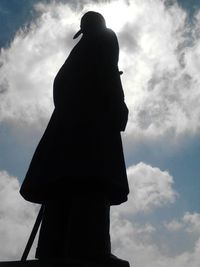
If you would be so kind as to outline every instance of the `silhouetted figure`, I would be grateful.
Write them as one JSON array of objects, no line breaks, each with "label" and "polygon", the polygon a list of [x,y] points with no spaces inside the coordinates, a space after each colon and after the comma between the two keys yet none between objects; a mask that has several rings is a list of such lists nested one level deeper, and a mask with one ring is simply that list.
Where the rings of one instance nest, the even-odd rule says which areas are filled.
[{"label": "silhouetted figure", "polygon": [[23,183],[20,192],[25,199],[32,202],[41,203],[45,206],[36,255],[38,259],[61,258],[86,259],[100,261],[112,260],[109,230],[110,206],[120,204],[126,201],[129,191],[120,132],[125,130],[128,114],[128,110],[124,102],[124,96],[118,68],[118,62],[119,48],[117,38],[114,32],[106,27],[105,20],[101,14],[90,11],[81,18],[81,30],[73,37],[75,38],[82,33],[82,37],[70,54],[56,76],[54,82],[54,100],[55,108],[45,132],[35,152]]}]

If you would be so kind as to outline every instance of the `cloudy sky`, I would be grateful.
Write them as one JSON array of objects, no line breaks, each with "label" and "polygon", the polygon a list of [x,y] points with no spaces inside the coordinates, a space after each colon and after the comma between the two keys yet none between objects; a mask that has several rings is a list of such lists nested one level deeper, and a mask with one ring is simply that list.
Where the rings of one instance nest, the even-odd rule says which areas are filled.
[{"label": "cloudy sky", "polygon": [[[79,28],[80,16],[89,9],[101,12],[106,19],[107,25],[117,33],[121,49],[119,67],[124,73],[122,77],[126,101],[130,111],[129,121],[126,132],[122,134],[127,168],[131,192],[127,203],[112,209],[111,226],[113,253],[130,261],[132,266],[155,267],[199,267],[200,257],[200,163],[200,132],[200,4],[198,0],[115,0],[111,1],[33,0],[0,0],[0,157],[0,260],[8,260],[19,259],[21,255],[39,207],[23,200],[18,192],[33,153],[47,124],[53,109],[52,94],[52,83],[56,73],[74,45],[73,35]],[[30,256],[34,258],[34,247]]]}]

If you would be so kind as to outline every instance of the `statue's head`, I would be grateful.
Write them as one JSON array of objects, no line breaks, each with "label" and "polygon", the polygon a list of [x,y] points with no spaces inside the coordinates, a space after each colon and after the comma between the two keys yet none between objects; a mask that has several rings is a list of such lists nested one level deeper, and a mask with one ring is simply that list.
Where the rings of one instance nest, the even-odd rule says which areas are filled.
[{"label": "statue's head", "polygon": [[104,18],[100,13],[92,11],[88,11],[90,12],[85,13],[81,19],[80,30],[75,34],[74,39],[78,37],[81,33],[84,34],[89,34],[95,32],[100,31],[105,28],[106,28],[106,23]]}]

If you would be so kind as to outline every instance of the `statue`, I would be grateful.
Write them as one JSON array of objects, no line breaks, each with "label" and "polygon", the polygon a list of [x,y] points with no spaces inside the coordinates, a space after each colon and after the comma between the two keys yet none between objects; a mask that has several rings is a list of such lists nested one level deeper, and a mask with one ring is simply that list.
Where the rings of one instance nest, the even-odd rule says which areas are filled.
[{"label": "statue", "polygon": [[36,203],[42,203],[44,207],[43,217],[36,254],[37,259],[47,259],[66,258],[82,260],[89,260],[99,262],[109,262],[113,260],[123,261],[111,254],[111,246],[109,230],[110,222],[110,206],[120,204],[126,201],[129,190],[120,132],[125,130],[128,116],[128,110],[126,106],[118,68],[119,47],[117,38],[114,32],[106,26],[105,20],[102,15],[96,12],[89,11],[82,17],[80,29],[74,37],[75,38],[82,34],[81,39],[75,46],[55,77],[53,88],[53,95],[55,108],[45,131],[37,147],[20,190],[21,195],[27,200]]}]

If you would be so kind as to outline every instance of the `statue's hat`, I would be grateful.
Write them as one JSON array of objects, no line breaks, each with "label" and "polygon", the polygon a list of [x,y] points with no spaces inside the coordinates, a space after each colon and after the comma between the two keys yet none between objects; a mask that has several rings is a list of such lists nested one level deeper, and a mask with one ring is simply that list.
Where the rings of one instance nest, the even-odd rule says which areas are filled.
[{"label": "statue's hat", "polygon": [[96,30],[101,29],[106,27],[106,23],[104,18],[100,13],[92,11],[89,11],[83,15],[81,19],[80,30],[74,35],[73,39],[77,38],[80,34],[82,34],[87,33],[93,30]]}]

